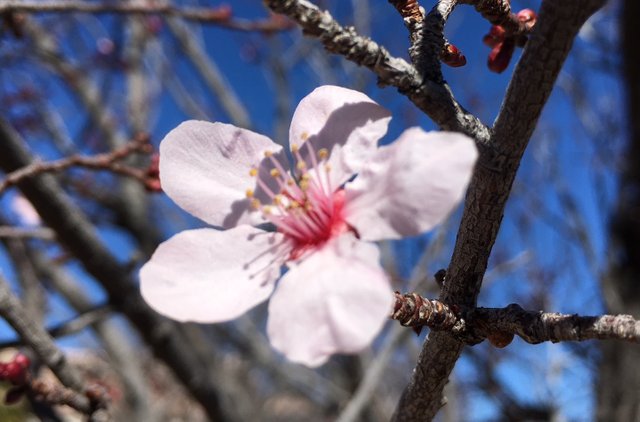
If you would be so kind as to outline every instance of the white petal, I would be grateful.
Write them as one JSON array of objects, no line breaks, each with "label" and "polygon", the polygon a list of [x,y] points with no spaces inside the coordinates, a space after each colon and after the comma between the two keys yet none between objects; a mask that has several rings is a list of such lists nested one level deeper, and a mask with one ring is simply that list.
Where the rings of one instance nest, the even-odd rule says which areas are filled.
[{"label": "white petal", "polygon": [[149,305],[161,314],[180,321],[219,322],[234,319],[267,298],[272,292],[284,260],[288,255],[281,233],[268,233],[250,226],[242,225],[224,232],[209,228],[181,232],[158,246],[152,257],[140,270],[140,285],[142,296]]},{"label": "white petal", "polygon": [[[307,142],[311,144],[316,152],[325,147],[330,154],[329,159],[331,184],[335,189],[348,180],[351,176],[359,171],[365,161],[375,152],[378,140],[384,136],[391,118],[389,112],[362,93],[337,86],[323,86],[316,89],[300,102],[293,116],[290,131],[290,146],[300,146]],[[304,158],[308,167],[312,167],[313,162],[306,147],[301,147],[300,151]]]},{"label": "white petal", "polygon": [[[160,179],[163,190],[179,205],[188,212],[212,225],[228,228],[242,223],[255,222],[248,218],[249,204],[246,194],[248,189],[255,190],[257,199],[264,199],[265,195],[256,186],[257,177],[249,175],[252,168],[259,168],[262,179],[274,185],[273,179],[267,175],[272,165],[264,155],[265,151],[270,151],[277,155],[283,155],[282,147],[272,142],[268,137],[227,124],[198,121],[188,121],[183,123],[169,133],[160,144]],[[286,165],[286,159],[281,161]]]},{"label": "white petal", "polygon": [[357,240],[353,235],[347,234],[334,239],[289,270],[282,278],[269,304],[268,334],[273,347],[282,352],[289,360],[313,367],[321,365],[334,353],[357,353],[370,344],[388,318],[392,306],[393,296],[387,277],[379,263],[379,252],[377,246]]},{"label": "white petal", "polygon": [[396,142],[381,148],[352,183],[346,185],[345,215],[347,220],[357,231],[362,239],[369,240],[391,239],[416,235],[429,230],[442,221],[461,200],[469,182],[477,156],[477,150],[473,141],[465,135],[449,132],[426,132],[419,128],[412,128],[405,131]]}]

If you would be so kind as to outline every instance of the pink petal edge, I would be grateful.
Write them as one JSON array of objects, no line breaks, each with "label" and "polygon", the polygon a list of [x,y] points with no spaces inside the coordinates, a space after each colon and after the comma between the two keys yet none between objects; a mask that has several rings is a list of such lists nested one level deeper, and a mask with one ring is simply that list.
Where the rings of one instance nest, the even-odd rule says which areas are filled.
[{"label": "pink petal edge", "polygon": [[[302,146],[306,142],[311,143],[316,152],[325,147],[330,154],[327,162],[331,169],[329,174],[332,186],[337,188],[358,172],[364,163],[376,150],[378,140],[386,134],[388,125],[391,118],[389,111],[379,105],[363,93],[342,87],[326,85],[317,88],[301,100],[293,115],[289,135],[290,145]],[[312,167],[312,161],[305,146],[300,149],[308,167]],[[315,177],[314,171],[310,174]]]},{"label": "pink petal edge", "polygon": [[275,188],[275,181],[267,175],[272,164],[265,157],[265,151],[272,151],[288,169],[283,149],[265,136],[227,124],[198,121],[188,121],[181,124],[166,135],[160,145],[160,179],[163,190],[184,210],[212,225],[226,228],[245,223],[256,224],[262,222],[255,213],[251,212],[246,194],[248,189],[255,190],[257,199],[266,199],[266,195],[256,185],[256,177],[249,174],[252,168],[259,169],[261,177]]},{"label": "pink petal edge", "polygon": [[394,143],[380,148],[353,182],[346,184],[346,202],[345,211],[346,219],[357,231],[363,240],[395,239],[419,234],[428,231],[444,220],[463,197],[471,177],[478,153],[473,140],[462,134],[450,132],[426,132],[419,128],[409,128]]},{"label": "pink petal edge", "polygon": [[392,307],[393,297],[388,278],[379,263],[379,251],[376,245],[360,241],[351,234],[345,234],[331,241],[290,269],[281,279],[270,301],[267,330],[272,346],[292,361],[312,367],[316,367],[326,362],[333,353],[356,353],[368,346],[379,332],[387,319]]},{"label": "pink petal edge", "polygon": [[269,233],[244,224],[235,228],[224,231],[206,228],[181,232],[159,245],[152,257],[140,270],[140,285],[142,296],[149,305],[159,313],[179,321],[189,321],[209,323],[232,320],[268,298],[272,292],[284,261],[288,254],[288,247],[280,233]]}]

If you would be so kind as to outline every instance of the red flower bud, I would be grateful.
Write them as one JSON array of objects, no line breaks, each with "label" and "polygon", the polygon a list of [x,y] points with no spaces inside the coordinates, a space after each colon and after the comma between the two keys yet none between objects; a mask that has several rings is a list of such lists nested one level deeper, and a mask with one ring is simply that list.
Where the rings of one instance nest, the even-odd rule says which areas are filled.
[{"label": "red flower bud", "polygon": [[144,185],[145,189],[149,192],[155,193],[156,192],[162,192],[162,189],[161,184],[159,179],[155,178],[156,179],[152,178],[145,180]]},{"label": "red flower bud", "polygon": [[466,65],[466,58],[460,51],[457,47],[451,44],[446,44],[443,49],[441,53],[441,58],[442,62],[452,67],[460,67]]},{"label": "red flower bud", "polygon": [[29,357],[21,353],[18,353],[14,358],[14,362],[20,365],[24,368],[27,369],[30,367],[31,363]]},{"label": "red flower bud", "polygon": [[27,369],[18,363],[14,361],[7,364],[5,369],[6,371],[6,377],[12,384],[17,385],[22,385],[27,381],[28,373]]},{"label": "red flower bud", "polygon": [[522,23],[524,23],[527,29],[530,30],[535,25],[537,18],[537,14],[531,9],[524,9],[520,11],[519,11],[516,16],[518,20]]},{"label": "red flower bud", "polygon": [[504,42],[494,47],[489,55],[488,62],[488,66],[491,71],[498,73],[502,73],[508,66],[514,51],[515,47],[515,42],[513,38],[507,38]]},{"label": "red flower bud", "polygon": [[492,48],[496,47],[496,46],[504,41],[505,37],[505,30],[501,26],[493,25],[490,30],[489,33],[484,36],[483,39],[484,44]]}]

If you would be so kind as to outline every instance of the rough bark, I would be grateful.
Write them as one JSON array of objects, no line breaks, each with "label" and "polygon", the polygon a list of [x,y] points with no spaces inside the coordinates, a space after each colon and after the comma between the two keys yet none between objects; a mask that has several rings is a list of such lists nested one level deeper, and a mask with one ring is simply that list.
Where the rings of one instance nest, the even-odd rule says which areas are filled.
[{"label": "rough bark", "polygon": [[[453,255],[447,274],[447,280],[440,298],[443,302],[474,307],[487,266],[488,260],[500,226],[505,206],[520,160],[578,31],[585,21],[604,4],[605,0],[587,0],[571,2],[559,2],[548,0],[542,3],[538,22],[515,70],[499,114],[495,122],[492,135],[488,145],[481,145],[480,156],[466,197],[464,211]],[[443,402],[442,390],[462,350],[463,343],[444,333],[437,333],[430,336],[424,346],[411,379],[401,398],[394,416],[395,421],[418,421],[431,420]]]}]

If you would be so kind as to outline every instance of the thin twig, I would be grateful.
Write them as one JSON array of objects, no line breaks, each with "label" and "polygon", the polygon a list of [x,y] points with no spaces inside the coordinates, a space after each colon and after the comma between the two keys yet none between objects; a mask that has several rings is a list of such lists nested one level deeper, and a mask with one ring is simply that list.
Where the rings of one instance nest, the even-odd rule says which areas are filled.
[{"label": "thin twig", "polygon": [[9,226],[0,226],[0,238],[21,239],[29,238],[47,240],[55,240],[55,232],[49,228],[41,227],[28,228]]},{"label": "thin twig", "polygon": [[16,185],[24,179],[30,177],[45,173],[62,171],[74,167],[80,167],[93,170],[107,170],[112,172],[139,180],[144,183],[146,178],[146,174],[144,170],[135,168],[119,163],[119,161],[135,153],[149,153],[152,149],[147,136],[141,136],[126,144],[110,152],[100,154],[92,156],[87,156],[76,154],[58,160],[46,162],[35,162],[18,170],[12,172],[7,175],[4,180],[0,181],[0,194],[4,192],[8,187]]},{"label": "thin twig", "polygon": [[41,361],[49,367],[63,384],[77,391],[82,391],[84,387],[82,380],[77,372],[68,364],[64,355],[60,349],[56,346],[51,337],[41,326],[33,322],[30,317],[23,308],[20,302],[12,293],[6,280],[0,275],[0,316],[5,319],[10,326],[19,334],[24,343],[29,345],[38,356]]},{"label": "thin twig", "polygon": [[529,34],[532,29],[532,25],[519,19],[511,10],[510,0],[459,0],[459,2],[473,5],[476,10],[487,20],[494,25],[500,26],[506,31],[508,35],[512,35],[516,36]]},{"label": "thin twig", "polygon": [[376,74],[380,85],[391,85],[397,87],[399,92],[405,95],[421,110],[431,117],[442,129],[461,132],[473,138],[480,144],[486,143],[490,136],[489,129],[476,117],[464,109],[455,99],[448,85],[423,78],[415,68],[404,60],[393,56],[385,49],[367,37],[359,36],[353,28],[340,26],[328,12],[322,10],[307,0],[264,0],[265,4],[273,11],[284,14],[300,25],[304,34],[317,37],[328,51],[338,54],[359,65],[367,67]]},{"label": "thin twig", "polygon": [[[75,334],[82,331],[88,327],[106,318],[113,312],[109,305],[104,304],[95,307],[92,309],[79,314],[73,318],[48,329],[46,330],[51,338],[59,338]],[[21,347],[26,345],[23,339],[19,339],[17,340],[11,340],[3,342],[0,342],[0,349],[15,347]]]},{"label": "thin twig", "polygon": [[9,0],[0,3],[0,13],[22,12],[27,13],[71,13],[104,14],[147,15],[160,15],[168,17],[178,17],[190,21],[213,24],[230,29],[244,31],[256,31],[270,33],[290,29],[292,24],[284,20],[272,17],[256,21],[232,17],[232,9],[228,6],[206,7],[177,7],[170,4],[154,3],[97,2],[66,0],[31,1],[27,0]]},{"label": "thin twig", "polygon": [[248,111],[232,87],[225,79],[218,66],[210,55],[203,48],[187,25],[176,18],[167,18],[167,25],[169,29],[179,42],[183,53],[192,63],[229,118],[231,123],[237,126],[250,129],[251,127],[251,122]]}]

